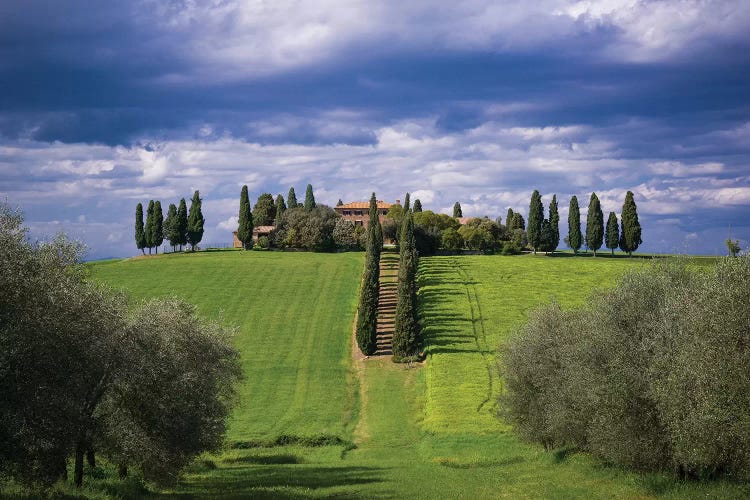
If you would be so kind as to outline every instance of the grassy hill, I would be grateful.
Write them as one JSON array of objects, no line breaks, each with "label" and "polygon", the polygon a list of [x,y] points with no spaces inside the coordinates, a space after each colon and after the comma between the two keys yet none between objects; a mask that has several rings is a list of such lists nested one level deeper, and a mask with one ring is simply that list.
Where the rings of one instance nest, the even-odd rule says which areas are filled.
[{"label": "grassy hill", "polygon": [[206,497],[266,497],[299,498],[333,496],[376,498],[401,497],[427,498],[552,497],[748,496],[747,487],[722,481],[700,485],[676,482],[660,475],[642,475],[603,465],[582,454],[543,452],[540,447],[520,442],[494,414],[496,396],[503,382],[496,377],[494,350],[530,309],[555,297],[565,308],[579,304],[597,287],[607,287],[628,267],[642,264],[636,259],[589,259],[483,256],[422,258],[420,269],[420,297],[429,353],[425,365],[411,369],[382,358],[365,360],[351,357],[351,334],[363,257],[359,254],[216,252],[114,261],[90,265],[95,278],[130,291],[133,296],[178,295],[198,305],[202,313],[213,316],[222,313],[224,321],[239,327],[236,343],[241,350],[247,376],[229,431],[231,441],[271,440],[281,435],[305,436],[334,435],[346,442],[333,446],[273,446],[231,449],[198,463],[175,490],[155,494]]}]

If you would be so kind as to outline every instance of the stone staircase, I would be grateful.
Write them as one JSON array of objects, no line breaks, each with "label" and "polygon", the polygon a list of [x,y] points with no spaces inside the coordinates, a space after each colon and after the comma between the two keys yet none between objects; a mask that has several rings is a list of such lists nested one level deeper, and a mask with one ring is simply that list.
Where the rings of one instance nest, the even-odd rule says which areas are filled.
[{"label": "stone staircase", "polygon": [[392,355],[392,342],[394,330],[394,325],[397,302],[397,286],[399,262],[399,255],[396,253],[384,253],[381,254],[380,265],[380,273],[379,300],[377,320],[377,335],[376,342],[377,348],[374,355]]}]

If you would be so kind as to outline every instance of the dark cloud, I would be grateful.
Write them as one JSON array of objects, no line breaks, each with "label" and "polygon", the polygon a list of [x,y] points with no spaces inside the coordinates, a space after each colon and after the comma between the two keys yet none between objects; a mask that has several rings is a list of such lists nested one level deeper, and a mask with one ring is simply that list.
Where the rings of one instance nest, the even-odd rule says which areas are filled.
[{"label": "dark cloud", "polygon": [[[287,191],[288,184],[314,182],[333,203],[341,196],[362,197],[374,188],[395,199],[404,189],[422,189],[436,207],[449,207],[457,196],[469,198],[466,208],[482,214],[524,204],[531,189],[569,194],[608,189],[611,210],[625,189],[639,189],[646,220],[664,234],[690,239],[693,248],[716,251],[715,242],[701,241],[717,224],[743,228],[750,169],[750,39],[745,32],[750,10],[745,2],[644,2],[627,9],[559,0],[484,2],[434,9],[429,2],[391,2],[331,8],[324,4],[286,9],[282,2],[265,5],[228,0],[218,3],[170,1],[106,2],[33,1],[0,3],[0,195],[20,200],[39,229],[52,219],[84,228],[80,216],[105,224],[85,233],[100,246],[99,255],[116,253],[130,227],[129,213],[135,200],[158,196],[175,198],[201,187],[226,227],[238,186],[248,182],[257,190]],[[378,176],[405,180],[397,186],[380,182]],[[107,220],[120,228],[104,235]],[[697,216],[697,212],[711,209],[711,217]],[[665,242],[652,248],[672,251]],[[118,200],[107,205],[103,193]]]}]

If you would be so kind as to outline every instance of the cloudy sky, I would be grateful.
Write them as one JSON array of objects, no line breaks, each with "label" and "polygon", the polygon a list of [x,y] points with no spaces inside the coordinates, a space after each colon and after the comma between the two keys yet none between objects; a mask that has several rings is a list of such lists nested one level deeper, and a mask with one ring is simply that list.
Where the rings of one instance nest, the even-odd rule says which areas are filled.
[{"label": "cloudy sky", "polygon": [[87,242],[91,258],[134,255],[133,222],[135,203],[160,198],[164,207],[200,189],[207,221],[204,242],[228,243],[236,223],[240,187],[247,183],[254,199],[263,192],[284,193],[293,185],[300,196],[311,182],[319,202],[366,200],[372,191],[391,202],[410,190],[429,209],[447,212],[458,199],[467,215],[503,216],[509,206],[526,213],[531,192],[539,188],[546,205],[556,192],[566,221],[569,196],[577,194],[584,210],[592,190],[600,196],[605,214],[620,211],[626,190],[634,191],[644,229],[644,251],[722,253],[729,228],[746,249],[750,244],[750,6],[747,0],[463,1],[322,1],[148,0],[128,2],[6,0],[0,3],[0,198],[21,207],[37,238],[63,230]]}]

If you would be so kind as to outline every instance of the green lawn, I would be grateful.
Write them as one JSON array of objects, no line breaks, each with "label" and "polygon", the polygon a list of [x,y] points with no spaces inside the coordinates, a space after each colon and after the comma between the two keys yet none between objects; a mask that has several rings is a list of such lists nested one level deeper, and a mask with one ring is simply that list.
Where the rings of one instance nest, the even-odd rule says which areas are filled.
[{"label": "green lawn", "polygon": [[[95,278],[128,290],[135,297],[177,294],[196,304],[203,314],[214,316],[223,311],[223,321],[238,326],[237,346],[241,349],[247,377],[241,391],[243,400],[232,417],[229,440],[264,440],[283,434],[306,436],[332,434],[356,445],[312,447],[286,446],[229,450],[198,462],[173,491],[153,492],[153,496],[227,498],[262,497],[303,498],[332,496],[374,498],[565,498],[749,496],[748,487],[721,481],[704,485],[680,483],[658,475],[643,475],[605,466],[582,454],[545,453],[540,447],[520,442],[508,427],[494,417],[496,396],[502,384],[495,372],[494,349],[530,309],[555,297],[565,308],[581,304],[594,288],[610,286],[619,274],[644,262],[636,259],[475,256],[424,258],[420,264],[421,304],[429,355],[422,366],[411,368],[390,363],[389,359],[351,360],[351,334],[363,255],[260,252],[215,252],[96,263],[90,265]],[[88,494],[138,496],[110,482],[88,478]]]}]

